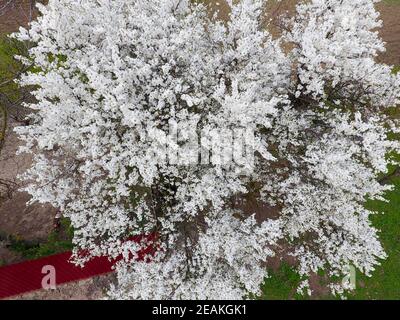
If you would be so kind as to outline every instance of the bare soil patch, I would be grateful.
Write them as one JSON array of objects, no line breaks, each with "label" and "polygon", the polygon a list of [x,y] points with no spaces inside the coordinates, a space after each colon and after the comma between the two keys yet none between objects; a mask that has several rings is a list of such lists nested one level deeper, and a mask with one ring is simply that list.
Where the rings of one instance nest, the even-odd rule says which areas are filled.
[{"label": "bare soil patch", "polygon": [[400,4],[392,4],[378,3],[377,8],[381,14],[381,18],[383,21],[383,27],[380,31],[380,34],[386,43],[386,52],[379,57],[379,61],[382,62],[393,65],[400,65]]},{"label": "bare soil patch", "polygon": [[[0,233],[3,237],[12,236],[16,238],[33,241],[38,241],[45,240],[53,229],[53,224],[56,213],[56,209],[48,205],[35,204],[27,205],[31,197],[25,192],[15,191],[12,196],[1,203],[0,210]],[[8,129],[4,145],[0,154],[0,179],[11,181],[17,186],[21,187],[24,185],[17,179],[18,175],[22,173],[31,166],[32,160],[31,156],[26,154],[16,155],[18,148],[22,143],[13,131],[16,124],[11,122]],[[23,260],[19,255],[12,252],[8,249],[6,241],[0,241],[0,265],[15,263]]]},{"label": "bare soil patch", "polygon": [[35,6],[35,3],[43,1],[27,0],[0,0],[0,35],[16,31],[20,26],[27,27],[28,23],[34,19],[37,14]]}]

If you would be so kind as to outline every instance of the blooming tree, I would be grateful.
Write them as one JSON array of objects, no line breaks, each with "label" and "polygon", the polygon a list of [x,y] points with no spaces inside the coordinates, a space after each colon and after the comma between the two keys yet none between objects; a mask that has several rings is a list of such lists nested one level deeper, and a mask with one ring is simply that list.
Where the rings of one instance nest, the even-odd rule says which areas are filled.
[{"label": "blooming tree", "polygon": [[[26,144],[21,150],[34,153],[34,164],[24,177],[32,183],[26,188],[34,201],[51,203],[70,219],[74,228],[75,262],[82,265],[94,256],[124,257],[116,265],[118,284],[108,292],[111,298],[152,299],[238,299],[260,293],[260,284],[267,275],[264,264],[284,249],[296,258],[298,271],[305,279],[298,290],[308,289],[307,277],[321,268],[333,276],[346,275],[350,263],[368,275],[385,255],[369,216],[373,213],[362,206],[366,198],[379,199],[390,186],[379,184],[378,178],[392,161],[387,155],[399,149],[398,143],[387,138],[397,128],[386,115],[386,110],[400,101],[400,77],[392,74],[390,66],[378,64],[374,58],[385,48],[375,29],[381,25],[372,0],[313,0],[298,4],[295,17],[285,21],[285,31],[277,38],[270,36],[264,17],[264,0],[228,1],[231,9],[229,21],[224,22],[209,14],[204,5],[183,0],[96,0],[51,0],[47,6],[40,6],[41,15],[29,30],[21,29],[15,37],[35,43],[24,63],[34,63],[35,69],[22,77],[21,84],[37,86],[30,125],[16,129]],[[261,219],[235,203],[250,194],[272,211]],[[342,293],[349,286],[332,281],[332,291]],[[138,252],[150,246],[154,249],[146,259],[138,259]],[[136,235],[146,235],[141,242],[132,240]]]}]

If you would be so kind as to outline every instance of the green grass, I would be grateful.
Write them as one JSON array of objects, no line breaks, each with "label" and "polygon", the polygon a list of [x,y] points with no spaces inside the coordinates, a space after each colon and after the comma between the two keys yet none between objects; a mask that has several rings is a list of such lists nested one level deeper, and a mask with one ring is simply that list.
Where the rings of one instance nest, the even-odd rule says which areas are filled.
[{"label": "green grass", "polygon": [[55,254],[60,253],[67,251],[72,250],[73,247],[72,242],[73,234],[73,230],[68,219],[61,219],[61,230],[58,232],[53,232],[50,234],[45,242],[36,242],[28,241],[15,237],[11,237],[10,242],[9,249],[14,252],[20,254],[24,258],[29,260],[44,257]]}]

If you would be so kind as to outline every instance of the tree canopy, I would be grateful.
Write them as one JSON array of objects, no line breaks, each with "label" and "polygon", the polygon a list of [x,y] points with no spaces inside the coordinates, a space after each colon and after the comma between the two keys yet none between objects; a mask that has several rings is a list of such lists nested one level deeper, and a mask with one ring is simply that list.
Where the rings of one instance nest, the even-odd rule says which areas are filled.
[{"label": "tree canopy", "polygon": [[[117,265],[118,284],[109,291],[110,298],[135,299],[240,299],[260,292],[260,284],[267,275],[264,263],[284,250],[296,259],[298,272],[304,279],[298,290],[308,292],[307,276],[322,269],[334,278],[346,275],[351,264],[368,275],[386,254],[369,219],[374,213],[364,207],[365,198],[378,199],[391,187],[378,182],[393,160],[389,155],[400,150],[398,142],[389,136],[397,132],[396,124],[386,116],[388,110],[400,101],[400,77],[391,73],[391,66],[377,63],[375,59],[385,47],[376,30],[381,24],[372,0],[311,0],[298,3],[294,17],[285,19],[280,37],[272,37],[264,20],[264,0],[228,1],[231,11],[227,23],[211,17],[204,5],[183,0],[80,0],[51,0],[47,6],[40,6],[41,15],[28,30],[21,29],[15,38],[35,43],[22,62],[36,66],[20,80],[22,85],[35,86],[36,101],[28,106],[32,111],[30,124],[16,129],[26,144],[20,151],[34,153],[34,164],[24,177],[32,183],[26,189],[36,201],[52,204],[71,220],[74,230],[75,262],[84,263],[94,256],[124,257]],[[237,204],[250,193],[271,212],[261,217]],[[330,287],[335,294],[351,288],[349,283],[332,280]],[[137,252],[150,245],[156,252],[143,261],[137,261]],[[142,234],[155,235],[150,241],[134,242],[129,237]]]}]

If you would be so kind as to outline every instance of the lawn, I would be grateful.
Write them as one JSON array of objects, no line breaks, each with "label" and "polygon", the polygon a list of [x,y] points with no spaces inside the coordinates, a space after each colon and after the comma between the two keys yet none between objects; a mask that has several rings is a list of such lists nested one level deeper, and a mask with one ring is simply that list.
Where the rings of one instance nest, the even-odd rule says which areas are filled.
[{"label": "lawn", "polygon": [[[16,73],[17,73],[20,67],[20,64],[16,62],[13,56],[19,53],[15,41],[12,40],[0,35],[0,84],[7,80],[11,77]],[[15,83],[11,82],[5,86],[0,87],[1,92],[8,95],[11,98],[17,98],[19,92]]]},{"label": "lawn", "polygon": [[[396,168],[390,165],[388,172],[390,179],[386,182],[393,185],[393,189],[385,195],[386,202],[382,201],[367,201],[366,206],[368,209],[378,213],[370,218],[373,224],[380,232],[379,237],[388,256],[386,260],[381,261],[381,265],[377,266],[371,277],[367,277],[359,272],[356,273],[356,287],[355,291],[347,295],[347,299],[360,300],[400,300],[400,176],[393,174]],[[270,278],[266,279],[262,287],[263,293],[261,299],[305,299],[294,292],[301,280],[294,270],[286,264],[282,264],[279,270],[275,272],[269,270]],[[393,118],[400,119],[400,107],[388,108],[388,115]],[[333,299],[333,296],[318,296],[314,298],[325,299]],[[400,66],[393,67],[393,73],[400,73]],[[400,139],[400,134],[390,136],[390,139]],[[393,157],[396,161],[400,162],[400,155],[394,155]],[[399,4],[400,0],[396,0]]]}]

